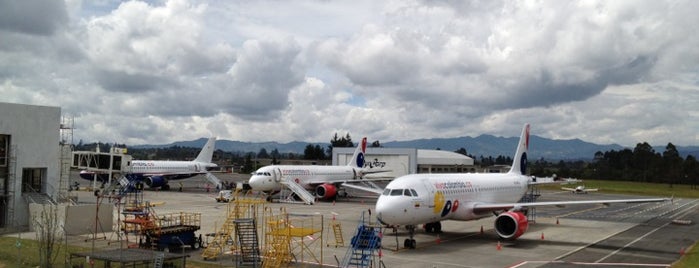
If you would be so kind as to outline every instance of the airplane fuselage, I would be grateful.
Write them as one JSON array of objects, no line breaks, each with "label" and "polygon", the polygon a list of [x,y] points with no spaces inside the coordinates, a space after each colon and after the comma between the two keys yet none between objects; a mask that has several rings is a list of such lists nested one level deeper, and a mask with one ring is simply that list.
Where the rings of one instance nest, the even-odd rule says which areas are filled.
[{"label": "airplane fuselage", "polygon": [[450,219],[463,221],[477,219],[493,215],[489,212],[478,212],[473,209],[474,205],[481,203],[510,203],[517,202],[527,192],[529,177],[517,174],[487,174],[465,173],[463,174],[415,174],[399,177],[387,185],[383,193],[377,201],[376,210],[377,216],[384,224],[393,225],[414,225]]},{"label": "airplane fuselage", "polygon": [[330,183],[328,184],[338,183],[350,180],[354,180],[359,178],[359,173],[356,168],[349,166],[306,166],[284,165],[272,165],[261,168],[254,172],[249,181],[250,186],[255,190],[269,192],[279,191],[282,187],[282,179],[287,178],[293,181],[308,190],[314,189],[315,186],[321,183]]}]

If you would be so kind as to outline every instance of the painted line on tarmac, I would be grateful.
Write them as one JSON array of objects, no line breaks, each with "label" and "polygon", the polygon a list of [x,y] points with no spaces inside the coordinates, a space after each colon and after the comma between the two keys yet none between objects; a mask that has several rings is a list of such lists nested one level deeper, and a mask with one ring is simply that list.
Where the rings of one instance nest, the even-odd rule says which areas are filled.
[{"label": "painted line on tarmac", "polygon": [[[628,243],[622,247],[610,253],[604,257],[595,261],[595,263],[599,263],[612,256],[615,255],[623,250],[628,247],[643,239],[653,233],[667,226],[673,222],[671,221],[670,221],[658,227],[647,233]],[[680,215],[681,214],[688,214],[690,211],[698,205],[696,204],[693,205],[671,216],[671,218],[673,218]]]}]

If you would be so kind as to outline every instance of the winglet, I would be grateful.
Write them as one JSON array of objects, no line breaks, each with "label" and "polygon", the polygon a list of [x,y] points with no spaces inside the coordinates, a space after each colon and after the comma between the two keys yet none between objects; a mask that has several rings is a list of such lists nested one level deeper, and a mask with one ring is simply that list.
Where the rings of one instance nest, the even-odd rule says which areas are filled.
[{"label": "winglet", "polygon": [[512,173],[526,175],[527,169],[527,156],[529,141],[530,126],[527,122],[524,126],[521,134],[513,161],[512,166],[509,173]]},{"label": "winglet", "polygon": [[367,143],[367,138],[363,137],[361,141],[359,142],[355,151],[352,157],[348,163],[347,165],[350,166],[357,168],[363,168],[364,166],[365,160],[364,155],[366,151]]}]

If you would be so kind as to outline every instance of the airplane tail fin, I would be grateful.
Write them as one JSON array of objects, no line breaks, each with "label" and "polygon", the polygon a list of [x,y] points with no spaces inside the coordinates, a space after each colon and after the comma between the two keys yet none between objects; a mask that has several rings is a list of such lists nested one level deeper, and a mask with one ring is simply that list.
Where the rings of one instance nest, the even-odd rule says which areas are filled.
[{"label": "airplane tail fin", "polygon": [[512,166],[509,173],[514,173],[519,174],[526,175],[527,171],[527,154],[529,142],[530,124],[525,124],[522,130],[522,132],[519,140],[517,149],[513,161]]},{"label": "airplane tail fin", "polygon": [[212,137],[208,139],[208,140],[194,161],[196,162],[211,163],[212,161],[213,151],[214,153],[215,147],[216,137]]},{"label": "airplane tail fin", "polygon": [[350,160],[347,165],[350,166],[357,168],[363,168],[364,166],[365,160],[364,155],[366,151],[367,143],[367,139],[365,136],[358,144],[358,145],[351,159]]}]

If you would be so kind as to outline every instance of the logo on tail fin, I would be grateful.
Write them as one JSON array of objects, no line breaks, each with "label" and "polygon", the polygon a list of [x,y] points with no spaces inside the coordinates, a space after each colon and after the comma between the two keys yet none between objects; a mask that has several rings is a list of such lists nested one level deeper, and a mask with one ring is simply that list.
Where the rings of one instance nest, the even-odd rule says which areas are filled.
[{"label": "logo on tail fin", "polygon": [[359,145],[360,149],[360,151],[357,156],[356,161],[356,165],[359,167],[364,167],[365,161],[364,154],[366,150],[366,145],[367,141],[365,136],[361,141],[361,144]]},{"label": "logo on tail fin", "polygon": [[530,124],[529,126],[527,123],[525,130],[525,141],[524,145],[525,149],[523,153],[522,154],[520,161],[520,170],[521,174],[526,174],[527,168],[527,154],[529,143]]}]

